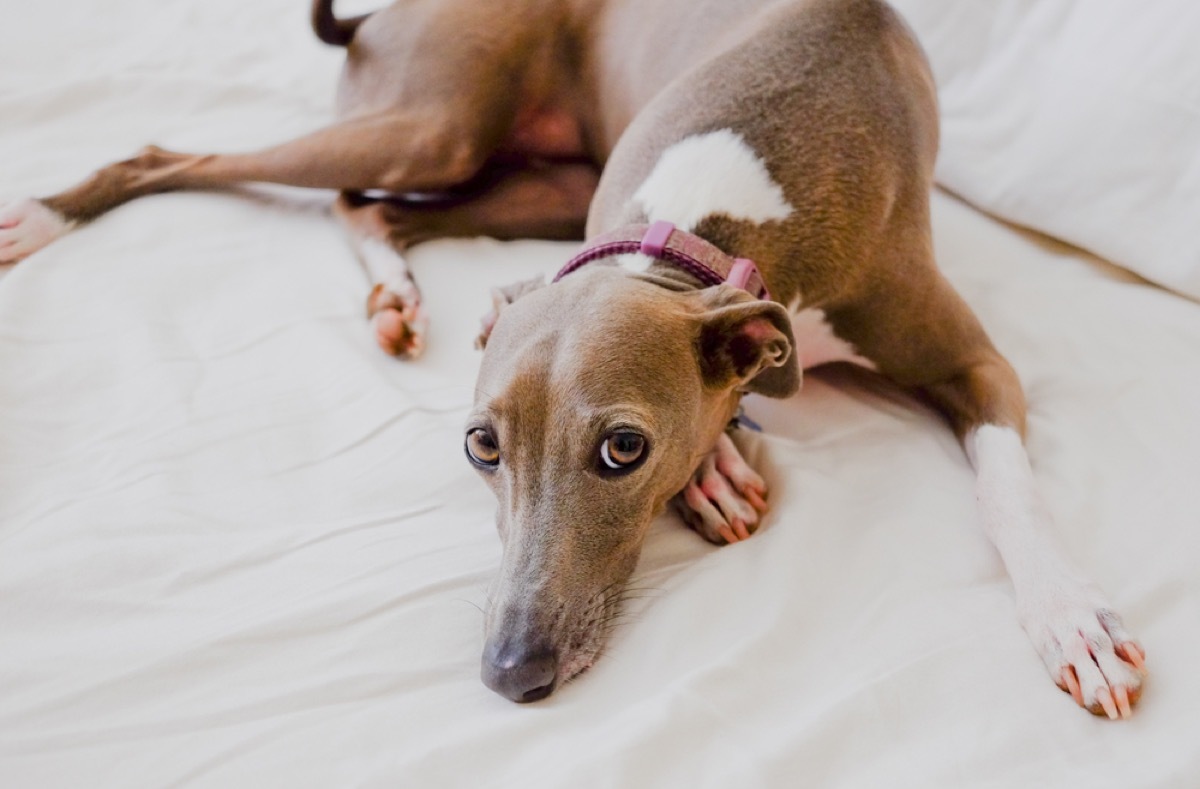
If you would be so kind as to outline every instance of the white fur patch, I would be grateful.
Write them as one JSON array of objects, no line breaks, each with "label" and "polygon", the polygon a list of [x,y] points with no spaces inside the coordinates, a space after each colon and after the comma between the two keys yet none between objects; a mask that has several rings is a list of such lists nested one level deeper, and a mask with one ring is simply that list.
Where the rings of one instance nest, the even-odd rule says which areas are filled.
[{"label": "white fur patch", "polygon": [[360,255],[370,277],[372,284],[381,284],[390,292],[405,297],[414,289],[408,267],[404,259],[396,250],[386,243],[372,238],[365,238],[358,242]]},{"label": "white fur patch", "polygon": [[[1033,475],[1023,443],[1019,434],[1012,428],[986,424],[976,428],[967,435],[965,442],[966,452],[977,473],[977,498],[984,524],[994,542],[1003,542],[1006,536],[1015,532],[1026,532],[1033,529],[1037,519]],[[1005,549],[997,544],[1003,554]]]},{"label": "white fur patch", "polygon": [[1110,706],[1118,688],[1134,692],[1142,682],[1130,665],[1118,656],[1114,645],[1132,640],[1101,592],[1064,558],[1049,537],[1050,516],[1039,499],[1027,454],[1019,434],[1012,428],[985,424],[974,429],[965,438],[966,451],[977,472],[976,495],[984,528],[999,553],[1012,580],[1020,620],[1052,677],[1061,684],[1064,671],[1070,666],[1077,678],[1084,707],[1100,704],[1106,695]]},{"label": "white fur patch", "polygon": [[846,361],[873,370],[877,369],[874,362],[858,353],[852,344],[836,336],[831,325],[826,321],[824,311],[816,308],[808,308],[796,311],[800,303],[798,297],[788,306],[794,314],[792,322],[796,344],[795,351],[803,369],[807,369],[835,361]]},{"label": "white fur patch", "polygon": [[1013,428],[984,424],[968,433],[964,441],[966,452],[976,471],[976,500],[984,530],[1000,555],[1013,582],[1022,619],[1045,620],[1058,605],[1057,598],[1073,595],[1063,587],[1075,586],[1070,581],[1074,574],[1048,538],[1049,517],[1038,498],[1031,467],[1020,435]]},{"label": "white fur patch", "polygon": [[74,225],[36,199],[24,199],[0,207],[0,263],[11,263],[19,261],[44,247],[70,230]]},{"label": "white fur patch", "polygon": [[683,230],[691,231],[706,217],[717,214],[758,223],[786,219],[795,209],[786,199],[780,186],[773,181],[763,161],[739,135],[728,129],[687,137],[668,148],[661,156],[651,173],[634,194],[634,201],[639,203],[651,222],[668,220]]},{"label": "white fur patch", "polygon": [[645,273],[655,261],[652,257],[641,253],[622,254],[615,258],[618,265],[627,270],[637,273]]}]

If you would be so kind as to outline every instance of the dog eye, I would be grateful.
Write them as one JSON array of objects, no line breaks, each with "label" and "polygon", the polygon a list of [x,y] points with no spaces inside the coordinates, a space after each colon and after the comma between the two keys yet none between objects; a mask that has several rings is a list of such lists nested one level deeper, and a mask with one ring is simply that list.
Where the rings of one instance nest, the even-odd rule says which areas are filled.
[{"label": "dog eye", "polygon": [[491,433],[482,428],[474,428],[467,433],[465,444],[465,450],[469,459],[478,466],[491,467],[498,465],[500,454],[498,445]]},{"label": "dog eye", "polygon": [[624,470],[628,469],[642,458],[645,452],[646,444],[644,437],[636,433],[622,430],[611,435],[602,443],[600,451],[602,461],[607,468],[613,470]]}]

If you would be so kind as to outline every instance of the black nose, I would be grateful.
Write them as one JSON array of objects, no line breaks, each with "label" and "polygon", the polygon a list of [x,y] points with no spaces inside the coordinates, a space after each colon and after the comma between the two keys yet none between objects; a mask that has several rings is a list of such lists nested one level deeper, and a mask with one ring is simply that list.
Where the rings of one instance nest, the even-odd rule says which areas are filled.
[{"label": "black nose", "polygon": [[485,649],[482,661],[482,680],[489,688],[511,700],[520,703],[533,702],[549,696],[554,688],[554,681],[557,675],[557,656],[553,647],[545,644],[527,644],[516,641],[489,642]]}]

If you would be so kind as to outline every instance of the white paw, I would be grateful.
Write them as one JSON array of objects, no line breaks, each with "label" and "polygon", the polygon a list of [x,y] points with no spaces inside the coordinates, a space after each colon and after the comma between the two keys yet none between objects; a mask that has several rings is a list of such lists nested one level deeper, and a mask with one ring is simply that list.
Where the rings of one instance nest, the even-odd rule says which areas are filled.
[{"label": "white paw", "polygon": [[376,284],[368,300],[368,312],[377,342],[384,351],[399,358],[414,359],[423,354],[428,326],[428,317],[422,305],[419,292],[410,281],[401,294],[387,288],[382,284]]},{"label": "white paw", "polygon": [[42,248],[68,231],[72,224],[39,201],[29,198],[7,204],[0,208],[0,264],[17,262]]},{"label": "white paw", "polygon": [[674,497],[673,503],[686,523],[711,542],[721,544],[737,542],[749,538],[758,526],[761,517],[767,511],[765,482],[746,462],[729,436],[723,432],[715,446],[703,460],[684,490]]},{"label": "white paw", "polygon": [[1118,616],[1094,587],[1065,582],[1034,601],[1017,601],[1020,619],[1056,684],[1071,694],[1079,705],[1098,715],[1105,715],[1113,720],[1130,717],[1132,705],[1140,698],[1143,679],[1146,675],[1143,649],[1125,629]]}]

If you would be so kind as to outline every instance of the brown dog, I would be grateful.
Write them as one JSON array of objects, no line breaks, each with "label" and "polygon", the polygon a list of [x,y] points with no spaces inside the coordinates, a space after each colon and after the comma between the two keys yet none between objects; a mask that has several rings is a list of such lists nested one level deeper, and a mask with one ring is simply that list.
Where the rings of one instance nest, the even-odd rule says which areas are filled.
[{"label": "brown dog", "polygon": [[786,397],[799,387],[802,368],[839,360],[865,365],[931,402],[946,416],[976,467],[982,520],[1013,578],[1019,616],[1056,682],[1089,710],[1125,718],[1140,691],[1143,653],[1100,594],[1051,546],[1023,444],[1025,404],[1016,375],[933,264],[928,199],[937,142],[935,91],[922,52],[898,17],[878,0],[669,0],[640,4],[627,0],[403,0],[369,17],[337,21],[327,1],[315,2],[313,23],[323,40],[348,47],[337,125],[256,154],[198,156],[149,149],[58,196],[15,204],[0,213],[0,259],[19,260],[69,227],[134,197],[159,191],[265,181],[344,190],[337,207],[375,281],[368,307],[380,345],[399,356],[419,353],[426,324],[418,293],[399,252],[425,238],[456,235],[575,238],[587,224],[589,248],[556,283],[499,290],[466,439],[467,454],[496,493],[504,557],[488,620],[483,675],[488,685],[517,702],[540,699],[595,660],[651,520],[671,498],[702,535],[722,543],[748,538],[765,510],[765,486],[723,432],[745,391]]}]

